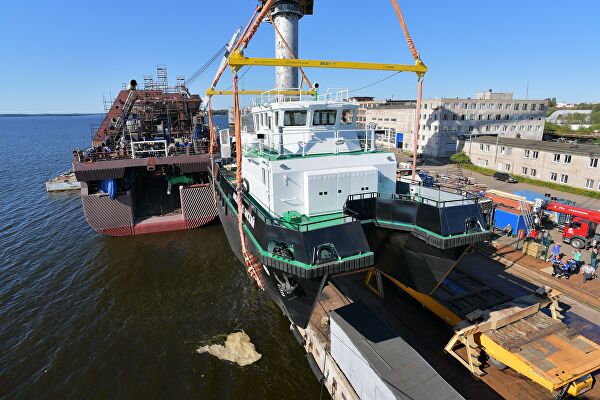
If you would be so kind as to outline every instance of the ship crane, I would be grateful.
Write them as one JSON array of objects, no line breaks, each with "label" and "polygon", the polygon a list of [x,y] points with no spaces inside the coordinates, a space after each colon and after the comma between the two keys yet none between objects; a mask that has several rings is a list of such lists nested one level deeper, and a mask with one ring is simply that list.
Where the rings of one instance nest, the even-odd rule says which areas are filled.
[{"label": "ship crane", "polygon": [[600,211],[593,210],[555,202],[550,202],[542,206],[545,210],[552,211],[568,215],[573,217],[564,228],[562,237],[563,242],[571,244],[575,248],[588,248],[600,242],[600,232],[598,232],[598,226],[600,223]]}]

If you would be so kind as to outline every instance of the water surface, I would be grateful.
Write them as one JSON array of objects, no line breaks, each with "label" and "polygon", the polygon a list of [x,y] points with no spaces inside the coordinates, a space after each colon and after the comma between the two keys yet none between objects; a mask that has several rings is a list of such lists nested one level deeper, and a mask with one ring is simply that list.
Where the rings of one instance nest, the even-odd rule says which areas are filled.
[{"label": "water surface", "polygon": [[[221,226],[216,224],[196,230],[123,238],[113,238],[96,234],[85,222],[78,194],[72,192],[46,194],[44,181],[70,168],[70,150],[87,146],[91,139],[89,125],[100,122],[100,116],[0,118],[0,322],[0,398],[43,398],[214,399],[319,399],[320,387],[307,364],[304,353],[289,331],[289,322],[265,294],[255,288],[230,250]],[[243,367],[194,351],[215,337],[241,329],[247,333],[263,357],[256,363]]]}]

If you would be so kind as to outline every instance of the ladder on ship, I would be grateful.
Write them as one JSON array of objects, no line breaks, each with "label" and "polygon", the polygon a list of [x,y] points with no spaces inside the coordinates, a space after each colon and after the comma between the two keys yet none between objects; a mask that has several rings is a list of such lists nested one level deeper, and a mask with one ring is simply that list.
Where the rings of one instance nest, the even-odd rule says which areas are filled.
[{"label": "ladder on ship", "polygon": [[132,90],[129,93],[127,98],[125,102],[122,107],[121,114],[117,119],[116,123],[115,124],[115,129],[117,130],[121,129],[122,126],[124,122],[127,118],[132,108],[136,98],[136,91]]}]

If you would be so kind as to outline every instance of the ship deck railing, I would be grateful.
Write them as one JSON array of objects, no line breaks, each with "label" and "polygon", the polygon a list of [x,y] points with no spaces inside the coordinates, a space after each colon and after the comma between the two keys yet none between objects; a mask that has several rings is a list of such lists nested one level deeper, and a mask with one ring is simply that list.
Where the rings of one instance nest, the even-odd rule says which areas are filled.
[{"label": "ship deck railing", "polygon": [[[347,154],[373,153],[383,150],[377,143],[377,134],[375,129],[348,129],[326,130],[306,130],[306,132],[289,132],[266,134],[266,139],[249,145],[247,132],[243,132],[242,147],[243,153],[248,156],[262,157],[272,160],[290,158],[314,157]],[[227,138],[229,134],[228,130],[221,130],[220,137]]]},{"label": "ship deck railing", "polygon": [[199,155],[207,154],[209,150],[209,144],[205,143],[196,143],[183,146],[172,145],[166,146],[162,143],[156,142],[167,142],[166,141],[148,141],[132,142],[128,146],[109,151],[99,151],[94,148],[83,150],[73,150],[73,163],[87,163],[122,160],[156,157],[157,158]]},{"label": "ship deck railing", "polygon": [[426,187],[421,184],[415,183],[411,185],[411,192],[402,194],[373,192],[349,195],[347,200],[361,200],[375,198],[381,198],[393,200],[399,200],[414,201],[430,205],[439,208],[443,208],[466,205],[479,204],[480,198],[465,191],[446,189],[448,188],[433,187],[435,188]]},{"label": "ship deck railing", "polygon": [[[263,92],[259,96],[252,99],[252,106],[255,107],[267,105],[274,103],[281,103],[301,101],[314,101],[337,102],[349,102],[349,89],[345,88],[328,88],[325,93],[312,95],[303,94],[299,88],[281,88],[279,89],[273,89]],[[297,94],[290,95],[289,92],[292,92],[297,90]]]}]

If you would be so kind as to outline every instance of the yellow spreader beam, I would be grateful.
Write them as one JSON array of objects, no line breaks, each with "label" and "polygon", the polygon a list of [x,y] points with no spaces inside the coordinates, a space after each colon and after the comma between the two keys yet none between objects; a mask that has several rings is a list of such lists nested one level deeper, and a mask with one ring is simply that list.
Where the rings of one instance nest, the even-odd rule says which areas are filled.
[{"label": "yellow spreader beam", "polygon": [[424,75],[428,68],[420,60],[416,61],[414,65],[377,63],[345,61],[320,60],[264,58],[245,57],[238,51],[234,51],[229,57],[229,63],[230,67],[236,70],[244,66],[278,66],[316,68],[358,69],[365,70],[380,70],[406,72],[414,72],[420,77]]},{"label": "yellow spreader beam", "polygon": [[[307,95],[314,95],[316,91],[310,90],[301,90],[303,91],[295,90],[279,90],[275,91],[257,90],[238,90],[238,95],[259,95],[272,93],[274,95],[278,95],[291,96],[300,94]],[[234,91],[230,90],[217,90],[209,89],[205,92],[207,96],[220,95],[232,95]]]}]

